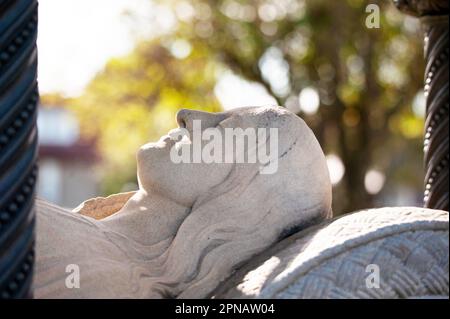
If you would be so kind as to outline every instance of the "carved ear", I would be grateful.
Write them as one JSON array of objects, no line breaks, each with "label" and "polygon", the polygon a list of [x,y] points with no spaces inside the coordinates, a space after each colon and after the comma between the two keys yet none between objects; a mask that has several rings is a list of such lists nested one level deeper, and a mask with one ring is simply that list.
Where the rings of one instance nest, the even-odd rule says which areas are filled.
[{"label": "carved ear", "polygon": [[105,197],[98,197],[87,200],[80,204],[79,206],[72,210],[72,212],[87,216],[99,220],[107,217],[115,213],[121,209],[125,204],[137,191],[132,191],[134,192],[129,192],[116,194]]}]

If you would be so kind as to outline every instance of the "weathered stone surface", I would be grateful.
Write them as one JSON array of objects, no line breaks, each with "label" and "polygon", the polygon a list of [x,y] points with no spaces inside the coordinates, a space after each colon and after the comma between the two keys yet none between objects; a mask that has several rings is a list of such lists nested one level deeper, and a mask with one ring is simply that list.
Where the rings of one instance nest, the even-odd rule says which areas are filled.
[{"label": "weathered stone surface", "polygon": [[[216,114],[185,110],[179,113],[178,122],[189,129],[193,119],[200,119],[208,127],[279,127],[279,164],[276,174],[261,175],[258,164],[175,164],[169,160],[170,147],[176,143],[164,136],[160,142],[144,145],[137,154],[139,190],[133,194],[118,194],[108,198],[98,198],[84,202],[74,213],[42,201],[37,201],[37,243],[34,295],[38,298],[162,298],[167,297],[190,298],[221,297],[286,298],[376,298],[439,297],[448,295],[448,212],[416,208],[384,208],[359,212],[303,230],[279,242],[281,238],[299,227],[306,227],[331,216],[331,187],[324,155],[312,132],[301,119],[285,110],[278,108],[244,108]],[[376,264],[380,271],[380,289],[366,287],[367,265]],[[80,287],[69,289],[66,284],[68,265],[76,265],[80,272]],[[243,265],[241,269],[229,279],[231,273]]]},{"label": "weathered stone surface", "polygon": [[[389,207],[358,212],[344,216],[298,233],[290,237],[253,259],[220,286],[213,294],[217,298],[429,298],[448,297],[449,281],[449,212],[411,207],[393,208]],[[369,265],[376,265],[379,269],[380,279],[379,288],[368,288],[366,281],[371,273]]]},{"label": "weathered stone surface", "polygon": [[[197,298],[205,297],[238,266],[277,241],[289,231],[315,223],[331,216],[331,185],[324,155],[313,133],[301,119],[283,108],[273,107],[239,108],[216,114],[187,110],[180,111],[177,119],[181,126],[192,131],[192,120],[202,120],[202,129],[216,127],[220,130],[227,128],[278,128],[278,170],[273,174],[260,174],[261,163],[173,163],[169,156],[171,148],[177,143],[167,135],[158,142],[145,145],[137,152],[139,190],[124,203],[122,195],[104,199],[100,198],[85,202],[76,212],[70,212],[42,201],[37,201],[37,255],[34,287],[36,298],[159,298],[164,297]],[[76,264],[80,270],[80,288],[68,289],[65,284],[67,265]]]}]

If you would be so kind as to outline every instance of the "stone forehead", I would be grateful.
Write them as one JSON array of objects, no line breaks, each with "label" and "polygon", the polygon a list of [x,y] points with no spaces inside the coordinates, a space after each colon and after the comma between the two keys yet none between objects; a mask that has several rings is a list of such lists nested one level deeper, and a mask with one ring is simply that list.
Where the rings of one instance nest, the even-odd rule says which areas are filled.
[{"label": "stone forehead", "polygon": [[289,114],[290,112],[286,109],[280,106],[250,106],[246,107],[241,107],[229,110],[221,113],[229,115],[237,114],[242,115],[247,115],[251,116],[265,114],[271,114],[276,115]]},{"label": "stone forehead", "polygon": [[[299,117],[286,109],[282,107],[278,106],[261,106],[257,107],[244,107],[238,108],[223,112],[218,113],[230,118],[236,116],[239,118],[253,122],[258,126],[265,127],[285,127],[287,123],[285,122],[289,119],[297,124],[302,125],[303,123]],[[292,127],[292,126],[288,124],[288,127]]]}]

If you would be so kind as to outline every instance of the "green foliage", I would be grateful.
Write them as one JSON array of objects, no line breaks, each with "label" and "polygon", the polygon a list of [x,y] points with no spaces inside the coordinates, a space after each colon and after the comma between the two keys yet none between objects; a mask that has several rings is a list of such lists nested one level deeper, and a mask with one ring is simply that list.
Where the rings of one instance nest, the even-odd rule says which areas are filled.
[{"label": "green foliage", "polygon": [[[388,1],[344,0],[337,1],[323,0],[173,0],[160,2],[176,11],[179,20],[176,28],[171,34],[140,44],[130,55],[109,61],[105,68],[91,83],[82,97],[69,103],[79,116],[84,134],[96,137],[104,159],[105,193],[117,192],[125,182],[134,180],[135,173],[134,154],[139,146],[158,137],[175,125],[174,114],[180,107],[191,107],[211,111],[219,110],[219,105],[213,94],[218,72],[225,67],[248,80],[260,83],[283,105],[290,107],[298,101],[298,94],[304,87],[313,86],[320,94],[320,107],[315,114],[307,114],[297,109],[314,131],[326,153],[337,153],[342,160],[346,170],[344,177],[334,191],[334,211],[340,213],[378,204],[377,198],[388,195],[404,184],[420,193],[422,181],[421,142],[423,119],[412,111],[413,99],[422,86],[423,70],[421,36],[417,26],[396,10]],[[287,68],[288,80],[282,88],[269,73],[262,71],[262,61],[269,52],[278,52],[278,58]],[[387,183],[380,194],[373,196],[364,189],[364,176],[370,168],[377,168],[387,176]],[[369,3],[377,3],[381,9],[381,24],[379,29],[369,29],[365,27],[366,7]],[[180,46],[186,52],[180,55],[175,48]]]},{"label": "green foliage", "polygon": [[99,150],[103,158],[101,169],[104,177],[103,190],[107,194],[121,191],[121,189],[126,182],[134,182],[136,177],[135,154],[140,146],[151,141],[155,141],[170,129],[176,126],[175,115],[178,109],[182,107],[194,108],[209,111],[221,110],[213,94],[217,66],[209,57],[207,49],[200,45],[193,48],[188,57],[181,59],[174,57],[168,48],[170,41],[165,46],[158,39],[150,42],[141,43],[129,56],[112,59],[98,75],[94,78],[80,98],[70,101],[70,106],[79,117],[83,134],[87,137],[96,138]]},{"label": "green foliage", "polygon": [[[321,103],[318,112],[312,115],[299,111],[299,115],[304,118],[314,131],[326,153],[337,153],[343,161],[346,171],[343,179],[334,191],[334,211],[339,213],[376,205],[380,196],[385,196],[403,186],[417,190],[419,197],[422,183],[422,167],[421,140],[423,125],[423,118],[414,114],[411,107],[414,98],[422,86],[423,73],[422,40],[417,21],[408,20],[388,1],[347,0],[343,1],[315,0],[251,0],[247,1],[225,0],[220,1],[202,0],[189,1],[195,13],[191,18],[180,22],[177,35],[194,43],[207,43],[214,57],[238,74],[249,80],[262,83],[281,105],[295,104],[300,91],[310,85],[319,91]],[[267,53],[275,48],[281,53],[282,62],[288,66],[289,81],[286,87],[281,89],[274,84],[270,74],[264,74],[260,64]],[[367,193],[364,187],[365,172],[374,168],[381,171],[388,177],[383,192],[375,196]],[[380,28],[368,29],[365,24],[367,16],[366,6],[373,3],[379,5],[381,15]],[[393,174],[401,169],[409,172],[409,176]],[[182,1],[170,2],[177,12]]]}]

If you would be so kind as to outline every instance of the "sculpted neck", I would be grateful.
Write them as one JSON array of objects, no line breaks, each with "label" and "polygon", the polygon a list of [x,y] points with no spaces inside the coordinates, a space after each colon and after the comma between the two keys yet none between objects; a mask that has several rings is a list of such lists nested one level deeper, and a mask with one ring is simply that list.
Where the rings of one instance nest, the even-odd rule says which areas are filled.
[{"label": "sculpted neck", "polygon": [[115,231],[143,245],[153,245],[174,236],[180,225],[189,212],[189,208],[178,204],[156,193],[148,192],[144,190],[139,190],[136,194],[132,196],[120,211],[102,220],[102,224]]}]

